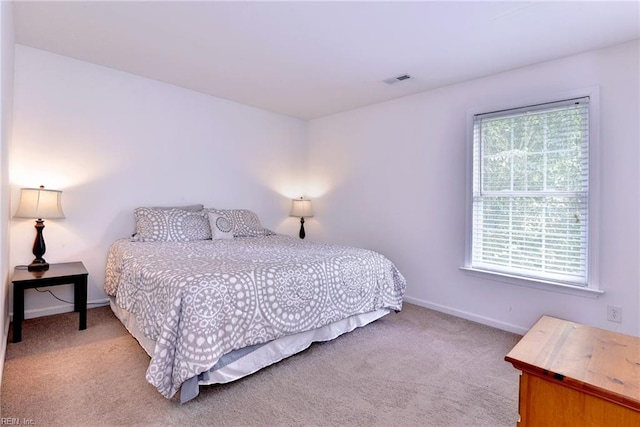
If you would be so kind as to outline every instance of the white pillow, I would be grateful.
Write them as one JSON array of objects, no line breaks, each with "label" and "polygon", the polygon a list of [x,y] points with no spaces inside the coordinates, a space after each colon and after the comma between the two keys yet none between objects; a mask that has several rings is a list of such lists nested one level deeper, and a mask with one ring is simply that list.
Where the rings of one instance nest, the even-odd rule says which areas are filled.
[{"label": "white pillow", "polygon": [[227,218],[223,216],[213,212],[209,212],[208,214],[210,229],[211,229],[212,239],[231,239],[234,237],[233,232],[233,225]]}]

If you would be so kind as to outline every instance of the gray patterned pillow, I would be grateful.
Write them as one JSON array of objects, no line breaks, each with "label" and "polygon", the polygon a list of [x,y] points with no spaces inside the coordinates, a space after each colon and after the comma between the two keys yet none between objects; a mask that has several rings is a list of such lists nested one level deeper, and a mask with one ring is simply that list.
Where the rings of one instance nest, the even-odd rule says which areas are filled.
[{"label": "gray patterned pillow", "polygon": [[234,237],[233,232],[233,228],[232,224],[228,219],[223,216],[213,212],[208,212],[208,218],[212,234],[212,239],[231,239]]},{"label": "gray patterned pillow", "polygon": [[134,210],[136,229],[135,240],[144,242],[157,241],[186,241],[211,239],[211,230],[206,212],[205,211],[199,212],[187,211],[179,209],[159,209],[142,207]]},{"label": "gray patterned pillow", "polygon": [[206,210],[223,217],[231,223],[234,237],[252,237],[267,235],[265,228],[262,226],[258,217],[254,212],[244,209],[239,209],[225,210],[212,208]]}]

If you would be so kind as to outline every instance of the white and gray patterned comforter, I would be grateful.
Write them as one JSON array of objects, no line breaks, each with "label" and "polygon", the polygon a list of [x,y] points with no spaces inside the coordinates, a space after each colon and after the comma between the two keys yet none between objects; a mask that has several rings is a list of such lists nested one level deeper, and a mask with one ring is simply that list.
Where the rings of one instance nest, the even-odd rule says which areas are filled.
[{"label": "white and gray patterned comforter", "polygon": [[105,291],[116,298],[116,304],[134,314],[142,332],[157,343],[145,378],[166,397],[171,398],[186,380],[210,369],[221,356],[233,350],[268,341],[287,335],[314,329],[353,315],[385,308],[401,310],[406,280],[388,259],[373,251],[327,244],[311,243],[282,235],[269,236],[185,242],[132,242],[128,239],[117,240],[110,248],[106,272]]}]

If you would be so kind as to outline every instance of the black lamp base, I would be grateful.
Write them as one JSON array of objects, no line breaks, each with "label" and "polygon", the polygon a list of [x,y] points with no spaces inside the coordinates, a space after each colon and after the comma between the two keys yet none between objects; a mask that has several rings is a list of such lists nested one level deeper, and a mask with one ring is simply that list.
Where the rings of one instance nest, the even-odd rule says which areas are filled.
[{"label": "black lamp base", "polygon": [[35,229],[36,227],[36,237],[34,243],[32,252],[35,257],[31,264],[28,265],[28,271],[44,271],[49,269],[49,265],[43,257],[46,251],[46,247],[45,242],[43,237],[44,221],[39,218],[36,221]]},{"label": "black lamp base", "polygon": [[301,226],[299,234],[299,238],[301,239],[304,239],[306,235],[304,228],[304,218],[300,217]]},{"label": "black lamp base", "polygon": [[34,259],[32,263],[27,266],[27,270],[30,271],[45,271],[49,269],[49,263],[48,263],[43,259]]}]

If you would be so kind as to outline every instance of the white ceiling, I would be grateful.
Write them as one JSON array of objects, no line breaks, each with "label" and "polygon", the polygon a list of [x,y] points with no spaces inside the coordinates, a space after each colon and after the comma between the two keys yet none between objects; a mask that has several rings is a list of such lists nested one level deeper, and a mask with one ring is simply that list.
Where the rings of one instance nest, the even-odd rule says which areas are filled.
[{"label": "white ceiling", "polygon": [[[193,2],[183,1],[105,2],[91,1],[43,2],[21,1],[13,4],[15,35],[17,43],[117,69],[260,108],[304,119],[311,119],[394,98],[640,38],[640,5],[639,1],[501,2],[476,1],[370,2],[356,1],[334,2]],[[413,78],[390,86],[382,80],[406,73]]]}]

